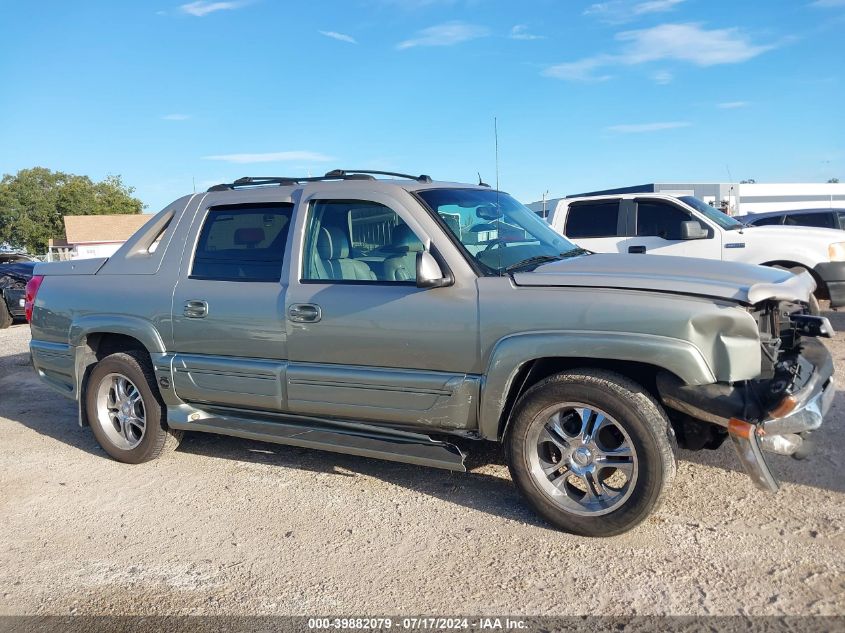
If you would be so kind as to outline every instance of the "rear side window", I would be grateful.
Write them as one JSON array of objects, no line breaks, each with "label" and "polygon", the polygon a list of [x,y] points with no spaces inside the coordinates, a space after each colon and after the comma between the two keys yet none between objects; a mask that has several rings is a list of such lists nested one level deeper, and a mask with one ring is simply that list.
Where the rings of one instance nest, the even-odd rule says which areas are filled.
[{"label": "rear side window", "polygon": [[784,224],[794,226],[803,226],[827,228],[835,228],[833,214],[828,212],[822,212],[818,213],[814,213],[786,215]]},{"label": "rear side window", "polygon": [[567,237],[576,238],[605,237],[614,237],[619,235],[618,226],[619,205],[618,201],[610,201],[606,202],[584,203],[575,204],[570,207],[567,217],[564,233]]},{"label": "rear side window", "polygon": [[280,280],[287,236],[293,209],[293,204],[266,204],[234,205],[211,208],[208,212],[200,234],[191,272],[191,278],[238,281],[276,282]]},{"label": "rear side window", "polygon": [[837,211],[838,221],[838,227],[836,228],[845,229],[845,212],[841,211],[839,211],[838,213]]},{"label": "rear side window", "polygon": [[784,217],[785,216],[779,215],[777,216],[767,217],[757,220],[752,219],[749,223],[757,226],[772,225],[779,225],[783,223]]},{"label": "rear side window", "polygon": [[681,240],[681,223],[695,219],[681,209],[673,205],[658,201],[637,201],[637,236],[656,236],[668,240]]}]

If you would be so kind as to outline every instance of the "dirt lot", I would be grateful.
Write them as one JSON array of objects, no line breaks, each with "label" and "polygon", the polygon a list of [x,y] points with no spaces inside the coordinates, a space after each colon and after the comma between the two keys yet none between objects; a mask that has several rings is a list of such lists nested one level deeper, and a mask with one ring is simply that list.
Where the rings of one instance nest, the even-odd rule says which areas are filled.
[{"label": "dirt lot", "polygon": [[[636,531],[607,540],[587,540],[551,530],[522,503],[496,451],[474,459],[472,473],[464,474],[200,434],[188,435],[177,452],[160,461],[127,467],[105,457],[88,430],[76,426],[76,405],[43,387],[28,366],[28,326],[16,325],[0,332],[0,614],[450,614],[845,614],[845,461],[841,443],[845,427],[845,396],[838,395],[828,422],[819,435],[819,450],[809,462],[774,458],[784,486],[776,497],[755,492],[727,443],[717,452],[681,452],[678,477],[663,508]],[[832,341],[839,384],[845,386],[845,334]],[[834,325],[845,331],[845,315],[832,314]]]}]

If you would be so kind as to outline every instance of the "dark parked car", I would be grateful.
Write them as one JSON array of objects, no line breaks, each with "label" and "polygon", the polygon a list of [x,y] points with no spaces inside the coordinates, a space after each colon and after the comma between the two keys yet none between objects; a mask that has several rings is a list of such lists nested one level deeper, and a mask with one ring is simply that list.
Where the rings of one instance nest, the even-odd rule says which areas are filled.
[{"label": "dark parked car", "polygon": [[735,219],[745,224],[758,226],[771,225],[803,226],[838,229],[845,230],[845,208],[805,209],[759,213],[734,217]]},{"label": "dark parked car", "polygon": [[26,255],[15,253],[0,253],[0,329],[8,328],[15,318],[21,318],[25,317],[24,310],[25,288],[27,283],[32,276],[34,267],[36,262]]}]

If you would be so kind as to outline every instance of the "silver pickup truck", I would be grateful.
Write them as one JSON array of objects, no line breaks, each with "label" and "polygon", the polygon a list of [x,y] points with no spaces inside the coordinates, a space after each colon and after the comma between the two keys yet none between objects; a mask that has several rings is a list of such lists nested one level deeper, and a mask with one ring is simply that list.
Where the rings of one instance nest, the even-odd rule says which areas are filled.
[{"label": "silver pickup truck", "polygon": [[491,188],[388,173],[337,170],[316,178],[245,178],[179,199],[156,215],[111,258],[39,264],[27,289],[33,365],[40,376],[60,393],[79,402],[79,424],[89,425],[104,451],[122,463],[143,463],[175,447],[184,431],[201,431],[464,471],[464,452],[478,441],[502,442],[514,482],[539,514],[558,527],[581,535],[608,536],[633,528],[659,505],[675,473],[674,445],[691,449],[716,448],[729,436],[754,483],[766,490],[778,489],[763,451],[801,456],[809,451],[809,434],[821,424],[834,393],[832,358],[817,338],[832,334],[828,320],[807,313],[813,277],[755,266],[675,257],[590,253],[573,245],[509,195]]}]

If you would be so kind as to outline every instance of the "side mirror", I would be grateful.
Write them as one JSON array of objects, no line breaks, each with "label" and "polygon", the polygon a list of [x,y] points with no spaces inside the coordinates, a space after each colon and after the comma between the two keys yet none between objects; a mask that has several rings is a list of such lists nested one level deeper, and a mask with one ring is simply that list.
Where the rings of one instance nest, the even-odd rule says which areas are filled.
[{"label": "side mirror", "polygon": [[451,285],[452,279],[445,277],[437,261],[429,251],[418,251],[416,259],[416,285],[420,288],[437,288]]},{"label": "side mirror", "polygon": [[685,221],[681,223],[681,240],[689,240],[704,239],[708,237],[708,231],[701,226],[699,222],[692,220],[694,221]]}]

